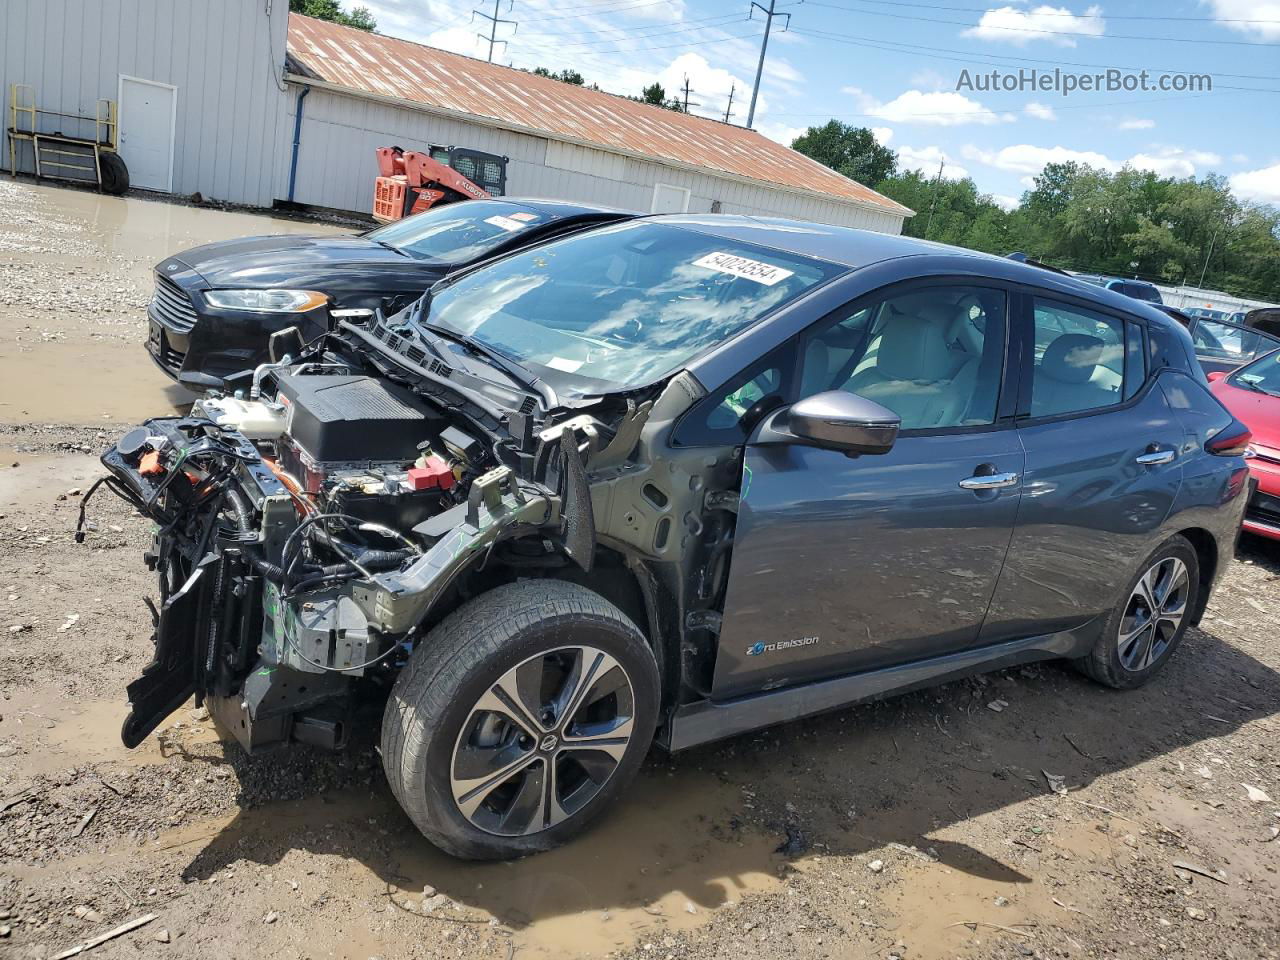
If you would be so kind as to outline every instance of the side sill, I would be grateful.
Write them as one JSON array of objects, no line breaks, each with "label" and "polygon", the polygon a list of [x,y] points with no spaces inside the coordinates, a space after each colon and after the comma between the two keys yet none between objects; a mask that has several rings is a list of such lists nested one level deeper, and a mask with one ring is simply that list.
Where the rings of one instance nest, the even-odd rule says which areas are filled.
[{"label": "side sill", "polygon": [[667,751],[674,752],[778,724],[884,697],[928,687],[978,673],[1041,660],[1080,657],[1089,651],[1097,624],[1093,621],[1075,630],[1043,635],[966,650],[929,659],[722,701],[703,700],[678,707],[660,733],[657,741]]}]

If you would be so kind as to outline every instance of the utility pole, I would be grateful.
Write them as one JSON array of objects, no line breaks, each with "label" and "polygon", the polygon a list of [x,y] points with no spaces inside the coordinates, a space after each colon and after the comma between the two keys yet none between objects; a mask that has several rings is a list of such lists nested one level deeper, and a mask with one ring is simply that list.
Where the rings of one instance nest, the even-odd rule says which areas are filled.
[{"label": "utility pole", "polygon": [[[688,113],[690,105],[690,96],[691,90],[689,77],[685,73],[683,87],[683,112]],[[699,102],[694,102],[693,106],[699,106]]]},{"label": "utility pole", "polygon": [[759,8],[765,15],[765,30],[762,40],[759,60],[750,102],[746,127],[752,128],[767,47],[773,20],[776,16],[786,18],[785,29],[789,28],[790,13],[775,13],[776,0],[769,0],[769,5],[767,9],[759,3],[753,0],[749,9],[749,19],[753,17],[754,9]]},{"label": "utility pole", "polygon": [[1199,288],[1203,288],[1205,278],[1210,260],[1216,240],[1217,230],[1215,230],[1212,236],[1200,278]]},{"label": "utility pole", "polygon": [[[505,46],[508,41],[497,39],[496,34],[499,24],[509,24],[513,26],[513,35],[518,29],[518,22],[513,20],[499,18],[499,13],[501,0],[494,0],[494,7],[492,15],[473,9],[472,23],[478,16],[491,22],[490,34],[476,33],[479,38],[488,42],[488,61],[492,62],[495,45],[500,43]],[[508,12],[512,11],[514,0],[509,0]]]},{"label": "utility pole", "polygon": [[734,95],[736,88],[736,82],[731,83],[731,90],[729,95],[728,102],[724,117],[724,121],[726,124],[730,122],[732,113]]},{"label": "utility pole", "polygon": [[923,239],[928,239],[931,229],[932,220],[934,215],[939,187],[945,165],[945,160],[941,160],[938,173],[935,179],[934,189],[930,207],[929,217],[926,226],[926,231]]}]

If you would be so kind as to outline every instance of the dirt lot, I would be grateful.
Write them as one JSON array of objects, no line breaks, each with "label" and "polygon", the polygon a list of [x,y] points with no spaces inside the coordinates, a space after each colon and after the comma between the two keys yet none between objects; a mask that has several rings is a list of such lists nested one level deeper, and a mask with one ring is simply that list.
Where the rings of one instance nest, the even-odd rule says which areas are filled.
[{"label": "dirt lot", "polygon": [[240,234],[329,228],[18,184],[0,179],[0,813],[0,956],[49,957],[134,918],[155,913],[151,923],[91,951],[93,957],[463,958],[560,957],[729,958],[1280,957],[1280,629],[1280,550],[1246,539],[1202,629],[1192,631],[1167,672],[1140,693],[1105,692],[1059,664],[1018,669],[769,731],[671,758],[654,752],[632,798],[599,828],[566,849],[510,865],[462,865],[432,851],[393,804],[370,740],[335,755],[300,749],[249,759],[219,740],[204,716],[185,708],[137,752],[119,745],[124,686],[148,659],[150,580],[140,561],[149,526],[104,495],[91,506],[94,528],[83,546],[70,538],[82,491],[98,472],[95,456],[130,421],[183,402],[144,356],[142,315],[153,261],[186,245]]}]

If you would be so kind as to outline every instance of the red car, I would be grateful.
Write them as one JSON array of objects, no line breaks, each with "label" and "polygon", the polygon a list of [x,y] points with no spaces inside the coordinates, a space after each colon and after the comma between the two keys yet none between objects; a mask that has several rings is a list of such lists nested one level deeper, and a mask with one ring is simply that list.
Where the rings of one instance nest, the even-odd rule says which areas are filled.
[{"label": "red car", "polygon": [[1229,373],[1213,372],[1208,374],[1212,392],[1231,412],[1236,418],[1248,426],[1252,434],[1251,457],[1248,462],[1251,475],[1257,485],[1250,499],[1243,522],[1243,529],[1265,537],[1280,540],[1280,349],[1265,355]]}]

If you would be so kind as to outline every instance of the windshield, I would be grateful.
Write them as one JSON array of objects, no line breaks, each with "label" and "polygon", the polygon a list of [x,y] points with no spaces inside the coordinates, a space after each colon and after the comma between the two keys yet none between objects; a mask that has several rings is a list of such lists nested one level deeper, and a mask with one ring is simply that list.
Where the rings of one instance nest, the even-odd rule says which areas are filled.
[{"label": "windshield", "polygon": [[431,301],[429,322],[476,339],[532,368],[556,372],[586,393],[600,388],[600,384],[574,382],[574,377],[603,382],[611,388],[642,386],[671,372],[704,348],[721,342],[816,285],[847,268],[670,224],[639,222],[578,235],[500,260],[441,288]]},{"label": "windshield", "polygon": [[470,262],[493,250],[521,231],[553,221],[554,217],[527,208],[519,204],[502,201],[468,201],[434,208],[386,225],[365,234],[366,238],[390,246],[419,259],[451,264],[460,264]]},{"label": "windshield", "polygon": [[1228,377],[1228,384],[1247,389],[1260,390],[1280,397],[1280,349],[1262,357]]}]

